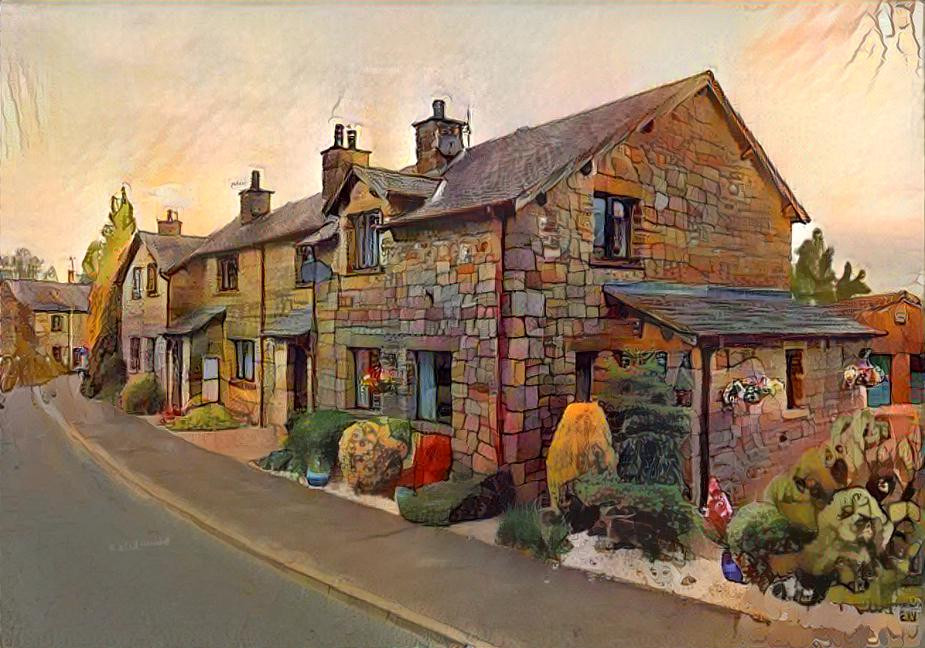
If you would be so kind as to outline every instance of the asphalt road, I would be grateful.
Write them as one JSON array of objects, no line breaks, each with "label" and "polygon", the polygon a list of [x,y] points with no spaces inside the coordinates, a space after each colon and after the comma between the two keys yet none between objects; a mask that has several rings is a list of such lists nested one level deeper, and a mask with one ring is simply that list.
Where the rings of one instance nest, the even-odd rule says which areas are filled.
[{"label": "asphalt road", "polygon": [[4,648],[85,647],[90,648],[231,647],[378,648],[425,646],[425,642],[379,618],[328,597],[246,553],[233,548],[112,479],[68,439],[64,432],[34,403],[31,390],[19,389],[7,395],[0,416],[0,644]]}]

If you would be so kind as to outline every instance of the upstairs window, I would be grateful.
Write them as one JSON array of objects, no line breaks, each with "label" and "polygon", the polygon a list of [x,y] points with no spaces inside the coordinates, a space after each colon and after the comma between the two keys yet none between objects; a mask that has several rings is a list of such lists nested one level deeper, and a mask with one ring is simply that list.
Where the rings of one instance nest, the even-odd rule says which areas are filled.
[{"label": "upstairs window", "polygon": [[132,270],[131,295],[132,299],[141,299],[142,274],[142,267],[134,267]]},{"label": "upstairs window", "polygon": [[354,223],[355,234],[354,267],[358,269],[370,269],[379,267],[379,231],[377,227],[379,223],[379,212],[366,212],[356,216]]},{"label": "upstairs window", "polygon": [[232,291],[238,289],[238,259],[237,255],[230,255],[219,257],[217,261],[218,273],[218,285],[220,291]]},{"label": "upstairs window", "polygon": [[233,340],[235,351],[235,379],[251,382],[254,380],[255,362],[255,344],[253,340]]},{"label": "upstairs window", "polygon": [[63,330],[63,317],[60,315],[51,315],[51,332],[59,332]]},{"label": "upstairs window", "polygon": [[147,265],[147,280],[146,291],[148,295],[157,295],[157,266],[154,262]]},{"label": "upstairs window", "polygon": [[296,272],[295,283],[298,286],[310,285],[310,267],[314,260],[314,253],[312,247],[308,245],[304,245],[295,247],[295,274]]},{"label": "upstairs window", "polygon": [[138,372],[140,368],[141,354],[141,340],[137,337],[132,337],[130,340],[129,372]]},{"label": "upstairs window", "polygon": [[632,227],[632,217],[637,201],[634,199],[595,192],[593,199],[594,233],[593,250],[593,260],[618,260],[630,258],[630,246]]},{"label": "upstairs window", "polygon": [[804,392],[804,378],[803,351],[796,349],[790,349],[785,351],[786,357],[786,385],[787,409],[798,409],[803,407],[806,403]]}]

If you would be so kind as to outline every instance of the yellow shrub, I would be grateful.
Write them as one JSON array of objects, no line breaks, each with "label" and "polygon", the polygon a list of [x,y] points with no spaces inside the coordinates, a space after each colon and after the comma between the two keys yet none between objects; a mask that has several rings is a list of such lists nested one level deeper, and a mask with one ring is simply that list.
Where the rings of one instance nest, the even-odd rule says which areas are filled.
[{"label": "yellow shrub", "polygon": [[408,446],[404,441],[394,438],[392,427],[388,421],[362,420],[345,429],[339,442],[339,461],[342,472],[348,484],[358,493],[379,493],[390,487],[399,476],[402,469],[403,458],[408,453]]},{"label": "yellow shrub", "polygon": [[552,505],[557,508],[560,488],[568,482],[590,472],[599,473],[614,469],[616,465],[616,455],[612,446],[609,426],[603,411],[597,403],[572,403],[566,408],[555,432],[546,461],[548,486]]}]

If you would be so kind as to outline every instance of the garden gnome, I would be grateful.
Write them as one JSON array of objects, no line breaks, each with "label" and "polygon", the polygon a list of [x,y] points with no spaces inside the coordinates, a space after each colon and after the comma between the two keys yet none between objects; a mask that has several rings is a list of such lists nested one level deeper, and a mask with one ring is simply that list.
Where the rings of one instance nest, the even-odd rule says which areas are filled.
[{"label": "garden gnome", "polygon": [[725,536],[726,528],[733,515],[733,509],[728,497],[719,485],[718,480],[714,477],[710,477],[708,488],[708,495],[706,507],[706,519],[708,523],[716,532],[721,538]]}]

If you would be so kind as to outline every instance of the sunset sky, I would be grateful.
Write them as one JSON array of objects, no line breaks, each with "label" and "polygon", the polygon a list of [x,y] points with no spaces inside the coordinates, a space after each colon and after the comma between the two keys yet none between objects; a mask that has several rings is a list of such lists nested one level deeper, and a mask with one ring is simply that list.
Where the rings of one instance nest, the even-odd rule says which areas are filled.
[{"label": "sunset sky", "polygon": [[925,161],[923,153],[922,3],[916,3],[913,26],[906,28],[902,9],[841,0],[836,3],[789,2],[431,3],[248,3],[40,4],[4,2],[0,11],[2,138],[0,156],[0,251],[26,246],[66,275],[67,256],[80,258],[105,221],[110,195],[127,182],[141,228],[150,229],[167,207],[179,208],[186,234],[207,234],[237,214],[237,191],[252,167],[261,169],[277,206],[320,190],[320,151],[329,144],[335,119],[355,125],[376,166],[403,166],[413,158],[412,122],[427,115],[432,97],[446,97],[451,116],[472,115],[472,144],[710,68],[815,222],[794,229],[797,242],[819,225],[835,248],[838,266],[847,259],[864,268],[875,291],[904,287],[921,293],[925,226]]}]

